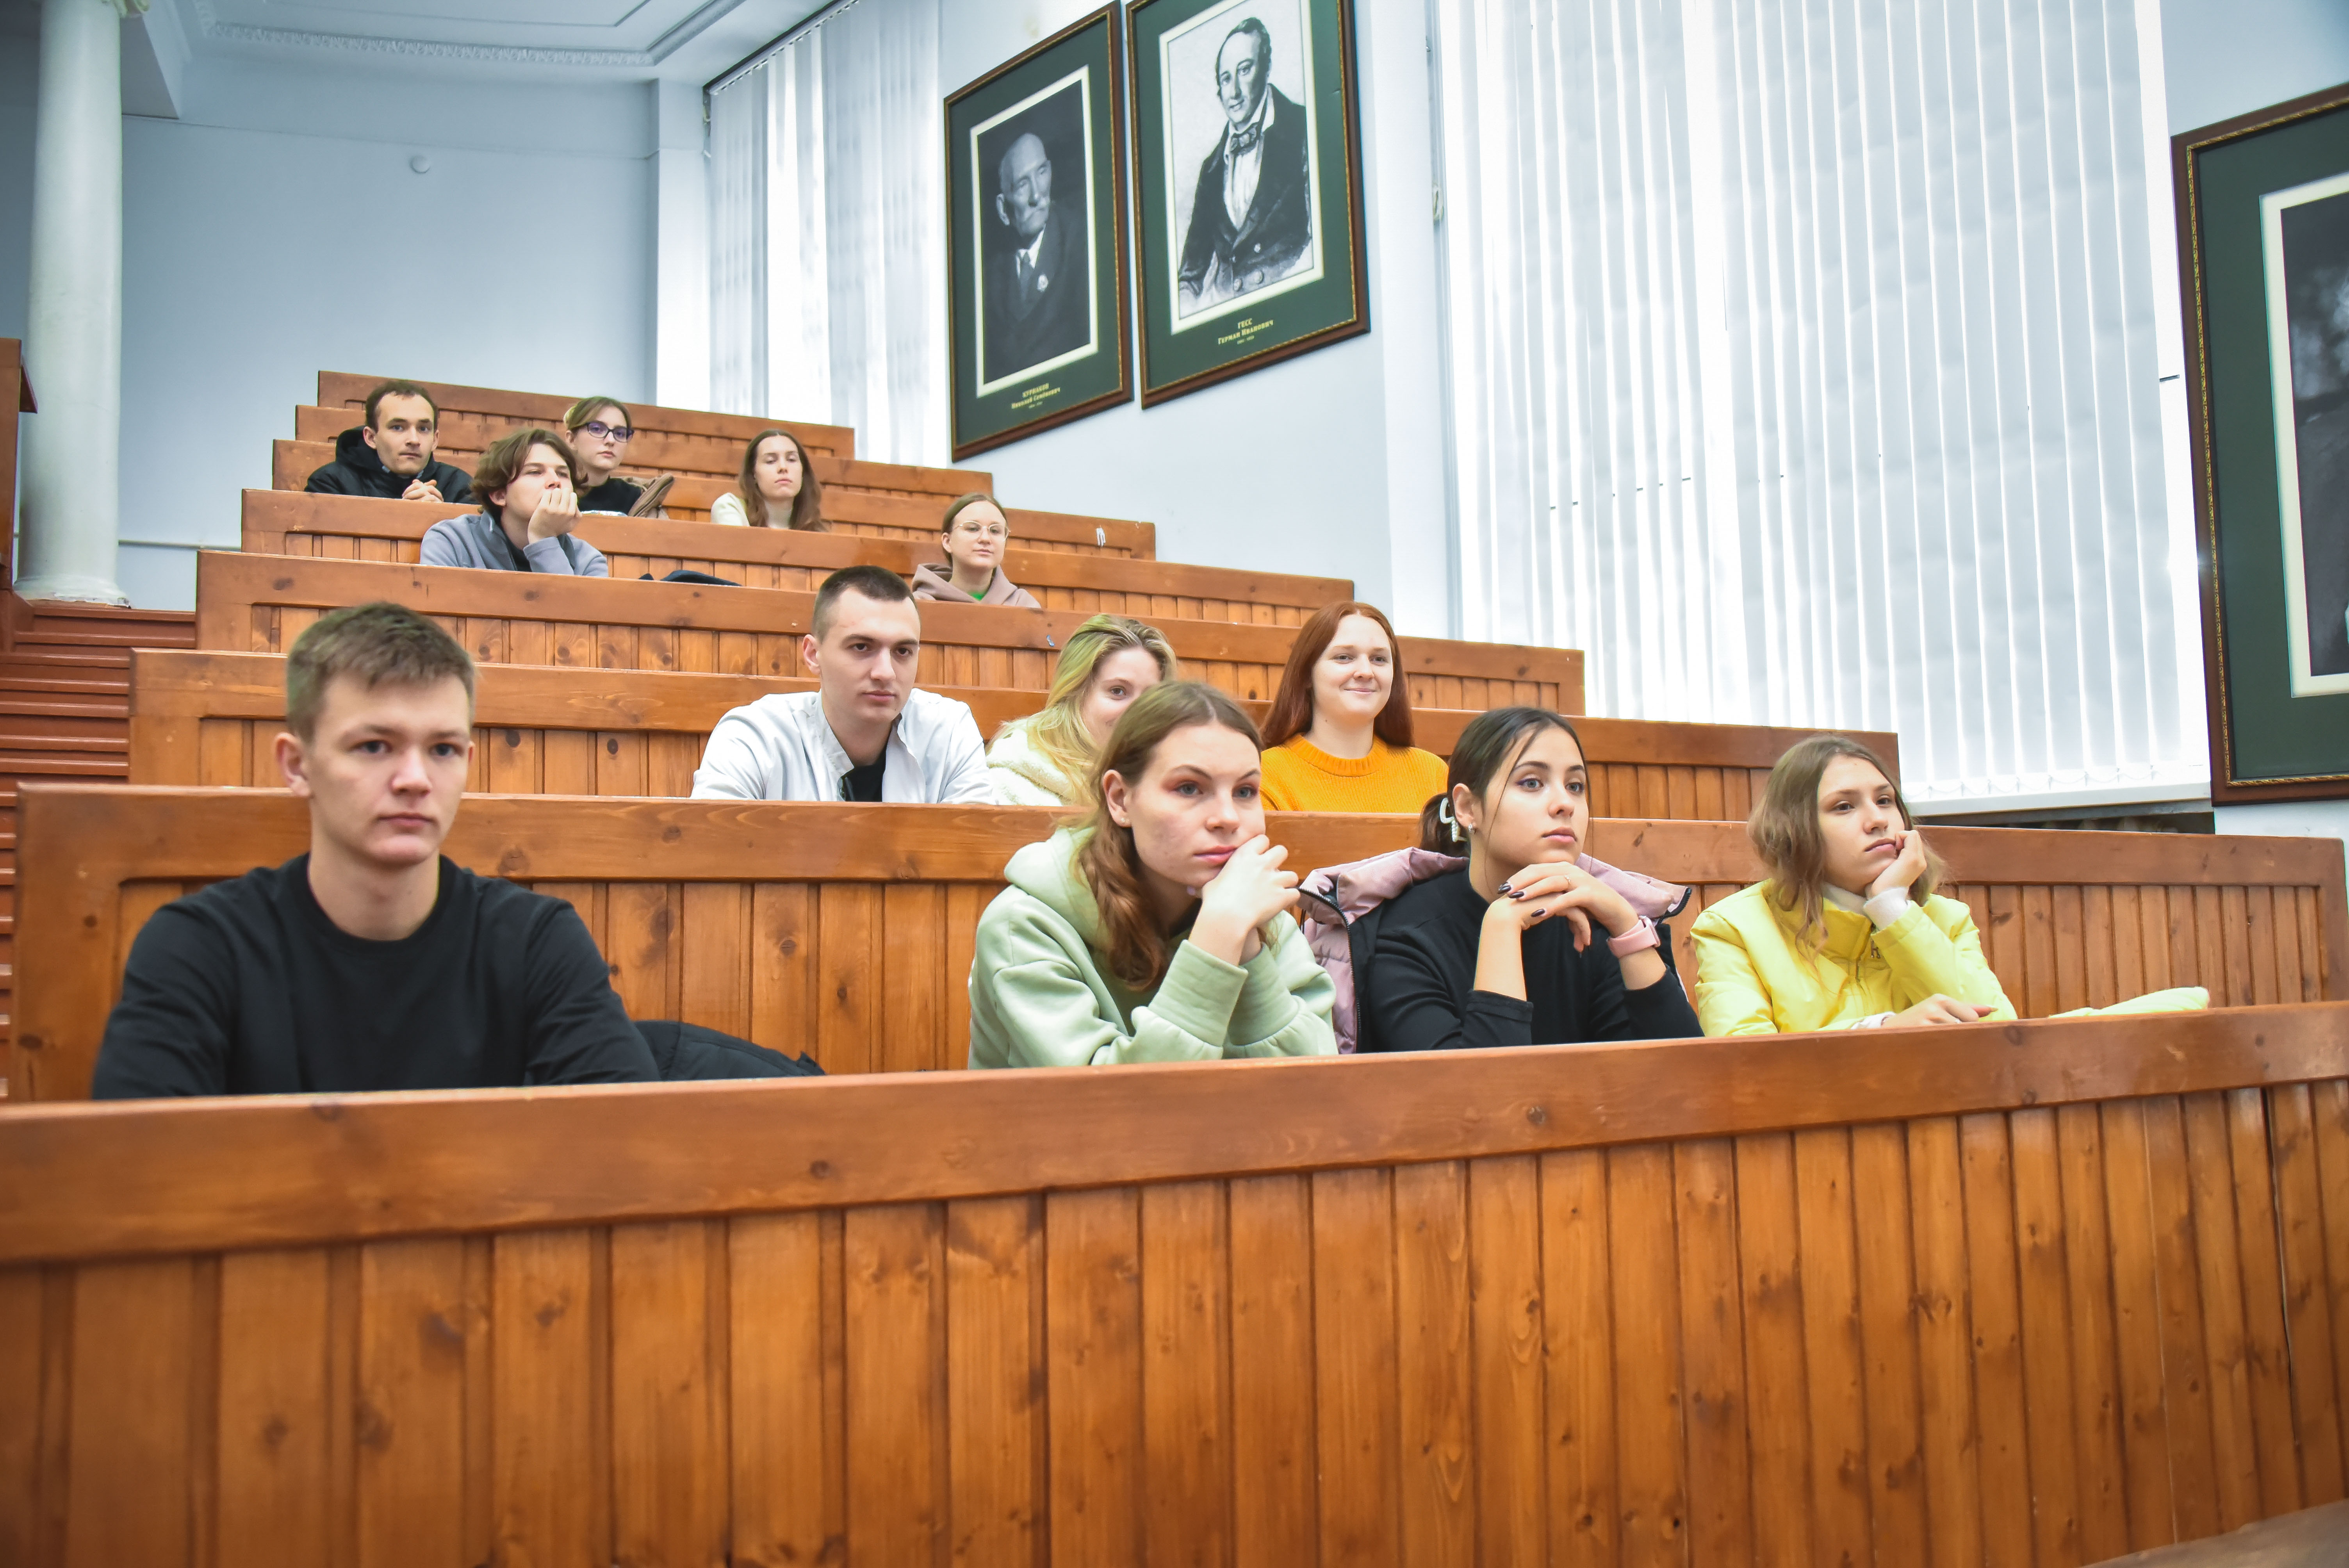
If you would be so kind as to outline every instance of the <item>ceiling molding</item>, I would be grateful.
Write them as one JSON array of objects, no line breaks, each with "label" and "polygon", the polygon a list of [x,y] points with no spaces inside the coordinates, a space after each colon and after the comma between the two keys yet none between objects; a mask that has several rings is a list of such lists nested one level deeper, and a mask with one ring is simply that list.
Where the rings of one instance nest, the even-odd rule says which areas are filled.
[{"label": "ceiling molding", "polygon": [[220,20],[211,0],[191,0],[199,27],[204,38],[233,44],[344,52],[391,57],[544,67],[642,69],[656,67],[741,4],[741,0],[709,0],[646,49],[557,48],[396,38],[273,27]]}]

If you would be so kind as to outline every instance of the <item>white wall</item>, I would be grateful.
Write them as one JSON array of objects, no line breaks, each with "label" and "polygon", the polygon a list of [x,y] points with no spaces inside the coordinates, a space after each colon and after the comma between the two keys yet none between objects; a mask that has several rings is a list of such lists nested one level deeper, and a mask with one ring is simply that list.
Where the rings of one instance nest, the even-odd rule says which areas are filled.
[{"label": "white wall", "polygon": [[[2341,0],[2161,0],[2169,125],[2174,135],[2349,80],[2349,6]],[[2349,799],[2217,808],[2216,827],[2222,833],[2338,837],[2349,841]]]},{"label": "white wall", "polygon": [[[124,142],[124,338],[120,538],[118,563],[119,583],[136,605],[191,608],[192,543],[236,545],[239,490],[268,485],[270,441],[293,435],[293,407],[313,401],[322,368],[649,398],[654,388],[654,84],[530,85],[450,69],[355,69],[313,59],[281,64],[210,58],[186,72],[178,119],[126,117]],[[0,336],[23,334],[36,53],[31,37],[0,37]]]},{"label": "white wall", "polygon": [[[1364,0],[1356,5],[1371,332],[1144,411],[1137,401],[978,456],[968,465],[992,472],[998,493],[1012,503],[1156,522],[1163,558],[1206,564],[1253,564],[1268,570],[1352,577],[1360,596],[1388,608],[1402,631],[1441,635],[1447,630],[1449,596],[1436,332],[1424,9],[1421,0]],[[1098,0],[943,0],[940,82],[952,92],[1092,10]]]}]

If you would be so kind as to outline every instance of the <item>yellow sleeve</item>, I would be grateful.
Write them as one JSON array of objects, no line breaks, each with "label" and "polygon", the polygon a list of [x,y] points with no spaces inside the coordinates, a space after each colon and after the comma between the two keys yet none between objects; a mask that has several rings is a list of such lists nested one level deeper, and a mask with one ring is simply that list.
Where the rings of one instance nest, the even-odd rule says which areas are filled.
[{"label": "yellow sleeve", "polygon": [[[1983,955],[1980,934],[1964,904],[1935,896],[1925,903],[1915,903],[1890,925],[1875,934],[1875,946],[1890,969],[1917,1001],[1936,994],[1992,1006],[1991,1019],[2014,1020],[2018,1016]],[[1954,926],[1947,931],[1930,916],[1928,905],[1954,905]]]},{"label": "yellow sleeve", "polygon": [[1448,763],[1441,757],[1422,748],[1413,748],[1412,759],[1417,766],[1413,776],[1424,784],[1415,791],[1419,797],[1411,809],[1414,812],[1423,810],[1427,801],[1446,792],[1449,778]]},{"label": "yellow sleeve", "polygon": [[1741,934],[1730,921],[1710,913],[1701,915],[1690,931],[1699,964],[1693,998],[1702,1028],[1707,1037],[1780,1033],[1771,1005],[1768,989],[1756,970]]},{"label": "yellow sleeve", "polygon": [[1260,758],[1262,802],[1268,810],[1294,810],[1303,809],[1298,806],[1289,757],[1282,747],[1262,751]]}]

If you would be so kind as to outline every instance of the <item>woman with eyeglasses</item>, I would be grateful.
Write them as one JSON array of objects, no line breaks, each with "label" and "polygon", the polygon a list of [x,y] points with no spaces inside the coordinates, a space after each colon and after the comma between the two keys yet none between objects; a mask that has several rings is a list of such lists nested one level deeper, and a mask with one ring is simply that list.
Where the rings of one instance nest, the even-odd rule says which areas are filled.
[{"label": "woman with eyeglasses", "polygon": [[606,397],[591,397],[574,402],[565,413],[564,425],[579,469],[578,510],[629,515],[643,493],[641,487],[615,476],[634,433],[631,416],[625,406]]}]

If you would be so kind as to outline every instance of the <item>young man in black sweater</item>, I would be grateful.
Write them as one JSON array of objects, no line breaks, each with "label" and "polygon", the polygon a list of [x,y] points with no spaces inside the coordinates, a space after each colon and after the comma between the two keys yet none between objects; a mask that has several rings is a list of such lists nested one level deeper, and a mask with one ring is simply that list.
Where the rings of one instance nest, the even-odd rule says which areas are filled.
[{"label": "young man in black sweater", "polygon": [[287,728],[276,738],[276,758],[291,789],[310,805],[311,850],[288,862],[210,887],[160,909],[137,936],[96,1066],[94,1098],[328,1092],[657,1080],[653,1056],[609,985],[607,966],[570,904],[466,872],[438,853],[458,808],[470,761],[473,672],[468,655],[433,623],[410,610],[380,602],[334,612],[305,632],[287,664]]},{"label": "young man in black sweater", "polygon": [[363,425],[342,431],[337,438],[336,459],[312,471],[305,487],[308,492],[457,503],[471,500],[471,480],[463,471],[437,459],[438,408],[427,389],[411,382],[391,381],[373,388],[364,404]]}]

